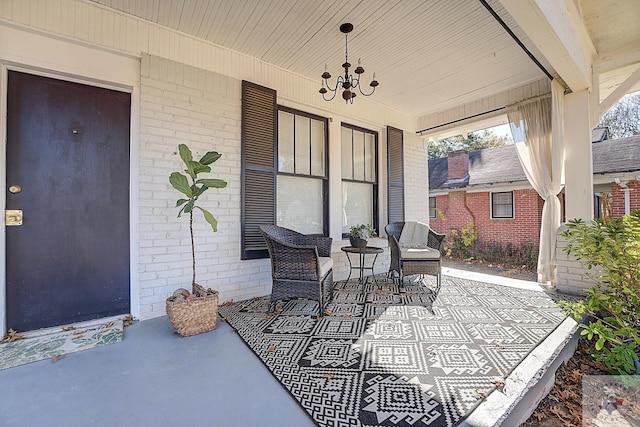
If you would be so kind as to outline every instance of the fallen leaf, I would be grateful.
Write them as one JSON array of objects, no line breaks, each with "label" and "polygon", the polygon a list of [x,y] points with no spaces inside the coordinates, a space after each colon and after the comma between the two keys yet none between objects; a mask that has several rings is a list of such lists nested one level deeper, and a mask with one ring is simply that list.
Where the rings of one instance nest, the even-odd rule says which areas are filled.
[{"label": "fallen leaf", "polygon": [[275,346],[272,346],[268,347],[266,351],[272,353],[276,352],[276,350],[277,350]]},{"label": "fallen leaf", "polygon": [[123,327],[127,327],[132,325],[133,321],[133,317],[130,313],[122,318],[123,323]]},{"label": "fallen leaf", "polygon": [[501,387],[505,385],[505,383],[504,379],[499,378],[495,378],[493,382],[496,387]]},{"label": "fallen leaf", "polygon": [[26,338],[26,337],[22,335],[17,333],[14,329],[9,329],[7,333],[3,338],[2,343],[14,342],[15,341],[21,340]]},{"label": "fallen leaf", "polygon": [[83,338],[84,334],[80,333],[82,334],[78,334],[72,338],[72,340],[76,340],[82,338]]},{"label": "fallen leaf", "polygon": [[226,301],[219,305],[223,307],[232,305],[234,304],[233,299]]},{"label": "fallen leaf", "polygon": [[68,331],[72,331],[76,329],[77,329],[77,327],[73,325],[65,327],[63,327],[60,329],[64,332]]},{"label": "fallen leaf", "polygon": [[61,354],[57,354],[52,357],[53,363],[56,363],[59,359],[63,357],[63,355]]},{"label": "fallen leaf", "polygon": [[330,373],[326,373],[321,376],[324,378],[329,379],[333,379],[335,378],[335,374]]}]

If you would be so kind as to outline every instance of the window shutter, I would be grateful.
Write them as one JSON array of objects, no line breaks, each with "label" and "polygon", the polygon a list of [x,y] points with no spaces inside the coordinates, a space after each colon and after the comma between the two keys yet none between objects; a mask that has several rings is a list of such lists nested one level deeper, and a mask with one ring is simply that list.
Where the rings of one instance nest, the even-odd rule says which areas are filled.
[{"label": "window shutter", "polygon": [[241,135],[242,149],[241,234],[241,260],[263,258],[269,257],[265,241],[259,230],[259,224],[275,224],[275,147],[277,131],[277,120],[276,91],[247,81],[242,81],[242,131]]},{"label": "window shutter", "polygon": [[399,129],[387,126],[387,147],[388,169],[388,223],[404,221],[404,169],[403,146],[403,131]]}]

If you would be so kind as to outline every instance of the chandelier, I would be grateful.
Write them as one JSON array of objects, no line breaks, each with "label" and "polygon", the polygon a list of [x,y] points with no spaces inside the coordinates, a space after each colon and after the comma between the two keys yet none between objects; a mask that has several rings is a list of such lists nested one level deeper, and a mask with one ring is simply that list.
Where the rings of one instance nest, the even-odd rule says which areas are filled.
[{"label": "chandelier", "polygon": [[[354,28],[351,23],[344,23],[339,27],[341,32],[345,34],[345,62],[341,65],[344,69],[344,76],[338,76],[334,86],[330,86],[328,79],[332,78],[325,63],[325,72],[321,75],[322,79],[322,86],[319,91],[325,101],[330,101],[334,99],[338,91],[342,89],[342,98],[347,102],[353,103],[353,100],[356,96],[356,89],[364,96],[368,96],[372,95],[379,84],[374,73],[373,78],[369,85],[372,89],[370,93],[363,92],[360,82],[361,76],[365,71],[361,64],[360,58],[358,61],[358,66],[353,70],[355,76],[349,73],[349,69],[351,65],[348,60],[348,35]],[[329,91],[333,93],[328,99],[326,95]]]}]

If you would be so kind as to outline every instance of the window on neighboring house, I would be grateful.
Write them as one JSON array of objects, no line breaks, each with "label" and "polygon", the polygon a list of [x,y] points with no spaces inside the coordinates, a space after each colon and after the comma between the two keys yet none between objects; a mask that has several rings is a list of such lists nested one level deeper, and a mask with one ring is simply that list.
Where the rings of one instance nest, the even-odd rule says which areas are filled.
[{"label": "window on neighboring house", "polygon": [[436,218],[436,197],[429,197],[429,218]]},{"label": "window on neighboring house", "polygon": [[378,191],[377,174],[377,132],[342,123],[342,210],[343,214],[342,227],[343,236],[348,234],[350,227],[359,224],[370,224],[377,228],[377,195]]},{"label": "window on neighboring house", "polygon": [[276,224],[306,234],[328,235],[328,221],[327,156],[328,132],[327,119],[297,110],[279,106],[278,113],[276,200]]},{"label": "window on neighboring house", "polygon": [[491,193],[491,218],[514,218],[514,211],[513,192],[497,192],[495,193]]}]

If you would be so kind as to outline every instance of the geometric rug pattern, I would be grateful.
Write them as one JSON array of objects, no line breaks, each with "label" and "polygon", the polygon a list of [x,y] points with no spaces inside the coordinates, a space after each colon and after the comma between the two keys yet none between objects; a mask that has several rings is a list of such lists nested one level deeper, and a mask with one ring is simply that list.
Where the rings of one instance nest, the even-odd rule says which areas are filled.
[{"label": "geometric rug pattern", "polygon": [[100,320],[92,322],[85,322],[81,324],[57,328],[49,328],[37,331],[20,334],[20,339],[0,344],[0,370],[9,368],[49,358],[55,362],[63,355],[122,341],[123,335],[123,319],[113,319],[106,321]]},{"label": "geometric rug pattern", "polygon": [[444,276],[438,295],[432,290],[436,284],[431,276],[425,276],[424,281],[400,286],[383,278],[376,282],[368,282],[364,290],[356,281],[334,283],[333,300],[327,305],[324,318],[317,318],[318,304],[312,301],[296,299],[279,303],[277,314],[266,315],[268,296],[220,307],[219,312],[270,371],[307,412],[318,426],[456,426],[491,392],[499,392],[505,378],[536,346],[564,320],[566,314],[544,293]]}]

